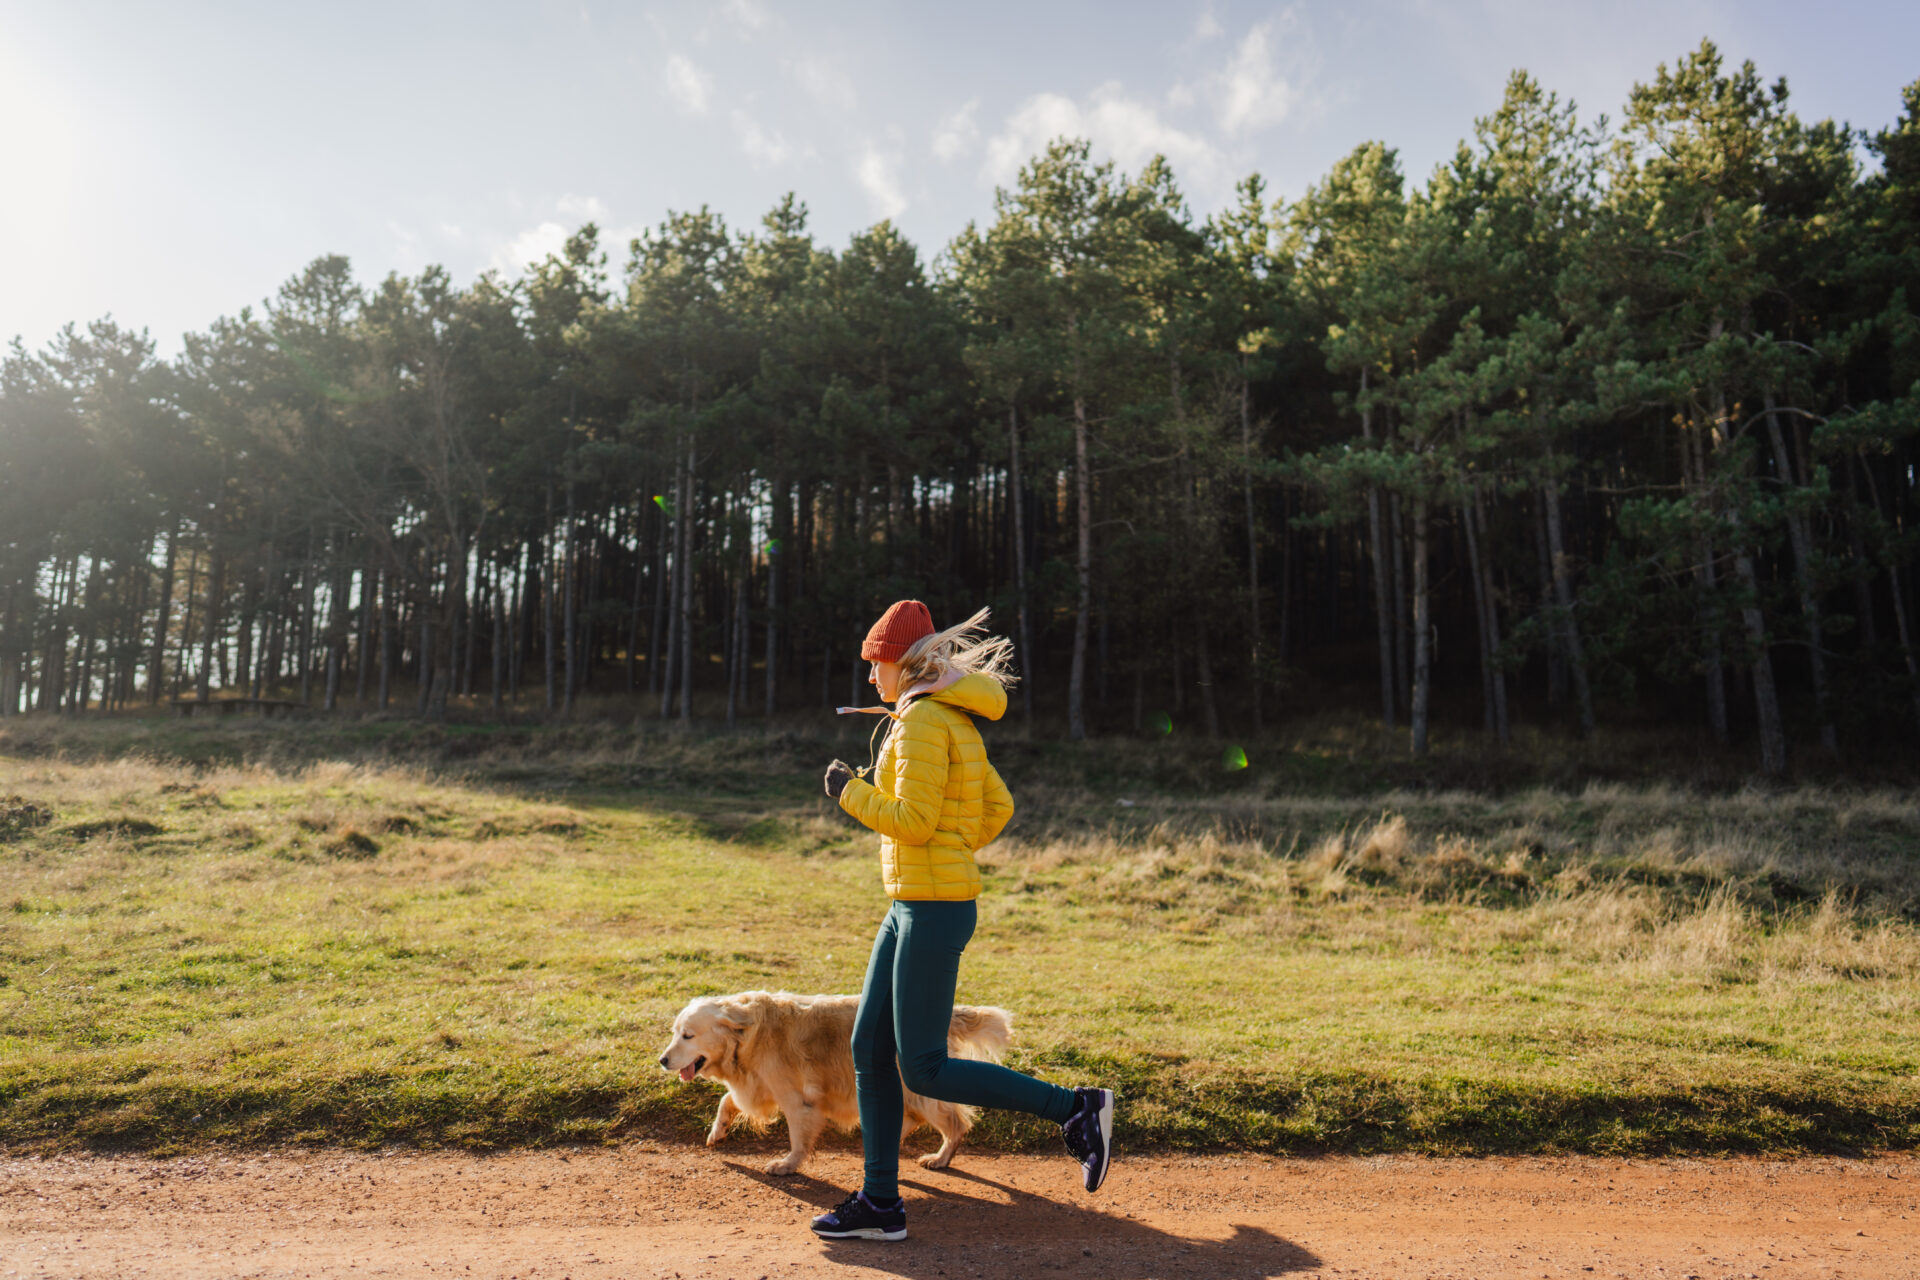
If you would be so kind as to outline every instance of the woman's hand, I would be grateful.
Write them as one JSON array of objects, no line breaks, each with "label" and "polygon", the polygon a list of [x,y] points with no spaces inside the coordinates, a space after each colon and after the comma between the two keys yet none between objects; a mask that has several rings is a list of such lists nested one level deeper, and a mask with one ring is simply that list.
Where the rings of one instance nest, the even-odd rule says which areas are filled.
[{"label": "woman's hand", "polygon": [[826,771],[824,777],[824,787],[826,792],[831,798],[839,799],[846,785],[855,775],[851,767],[839,759],[834,759]]}]

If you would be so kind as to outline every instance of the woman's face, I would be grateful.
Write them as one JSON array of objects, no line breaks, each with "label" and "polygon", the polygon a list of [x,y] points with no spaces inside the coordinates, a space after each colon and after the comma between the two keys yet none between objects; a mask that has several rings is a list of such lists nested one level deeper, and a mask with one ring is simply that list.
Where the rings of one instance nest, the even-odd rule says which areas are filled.
[{"label": "woman's face", "polygon": [[900,690],[901,665],[893,662],[877,661],[871,663],[869,681],[878,691],[882,701],[892,703],[897,700]]}]

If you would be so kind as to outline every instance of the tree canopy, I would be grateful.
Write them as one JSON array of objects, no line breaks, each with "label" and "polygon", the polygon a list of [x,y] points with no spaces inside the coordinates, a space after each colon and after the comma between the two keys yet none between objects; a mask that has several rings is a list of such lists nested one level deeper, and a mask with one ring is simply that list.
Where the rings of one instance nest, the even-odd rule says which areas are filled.
[{"label": "tree canopy", "polygon": [[1251,734],[1301,706],[1365,705],[1424,753],[1437,715],[1505,739],[1517,715],[1591,732],[1611,717],[1662,715],[1753,746],[1759,768],[1920,727],[1916,473],[1920,395],[1920,81],[1879,132],[1798,119],[1786,88],[1704,44],[1635,87],[1617,122],[1588,118],[1523,72],[1449,160],[1415,186],[1385,142],[1362,144],[1291,203],[1251,175],[1213,217],[1197,218],[1164,159],[1124,174],[1077,139],[1057,139],[996,196],[991,216],[929,258],[885,221],[836,248],[817,242],[794,195],[743,231],[706,209],[676,213],[622,247],[589,224],[516,280],[490,273],[463,287],[439,267],[366,284],[336,255],[317,258],[262,304],[216,320],[165,362],[145,335],[103,319],[0,361],[0,715],[239,696],[378,708],[570,711],[586,695],[681,719],[761,716],[861,699],[860,635],[887,601],[917,595],[945,621],[990,604],[1019,643],[1024,717],[1066,737],[1170,725],[1200,735]]}]

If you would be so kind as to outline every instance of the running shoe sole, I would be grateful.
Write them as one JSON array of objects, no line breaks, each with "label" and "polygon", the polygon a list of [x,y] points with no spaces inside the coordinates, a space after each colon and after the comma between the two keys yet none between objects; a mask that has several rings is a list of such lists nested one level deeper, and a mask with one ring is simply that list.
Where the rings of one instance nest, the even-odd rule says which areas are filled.
[{"label": "running shoe sole", "polygon": [[1096,1191],[1103,1185],[1112,1162],[1112,1147],[1111,1143],[1114,1103],[1114,1091],[1107,1089],[1097,1089],[1101,1099],[1097,1116],[1101,1139],[1100,1158],[1097,1170],[1087,1170],[1091,1180],[1085,1185],[1088,1192]]},{"label": "running shoe sole", "polygon": [[890,1230],[877,1227],[873,1228],[863,1228],[846,1231],[824,1231],[814,1227],[815,1234],[826,1239],[859,1239],[893,1241],[901,1240],[907,1238],[907,1231],[905,1227]]}]

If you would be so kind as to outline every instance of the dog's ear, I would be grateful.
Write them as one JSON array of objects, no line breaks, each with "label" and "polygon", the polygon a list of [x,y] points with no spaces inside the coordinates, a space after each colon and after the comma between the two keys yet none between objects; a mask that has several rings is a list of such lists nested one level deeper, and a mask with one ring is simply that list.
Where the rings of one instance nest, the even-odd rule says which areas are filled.
[{"label": "dog's ear", "polygon": [[749,1006],[743,1003],[730,1003],[721,1005],[721,1010],[716,1019],[716,1025],[725,1032],[738,1035],[747,1029],[755,1020]]}]

